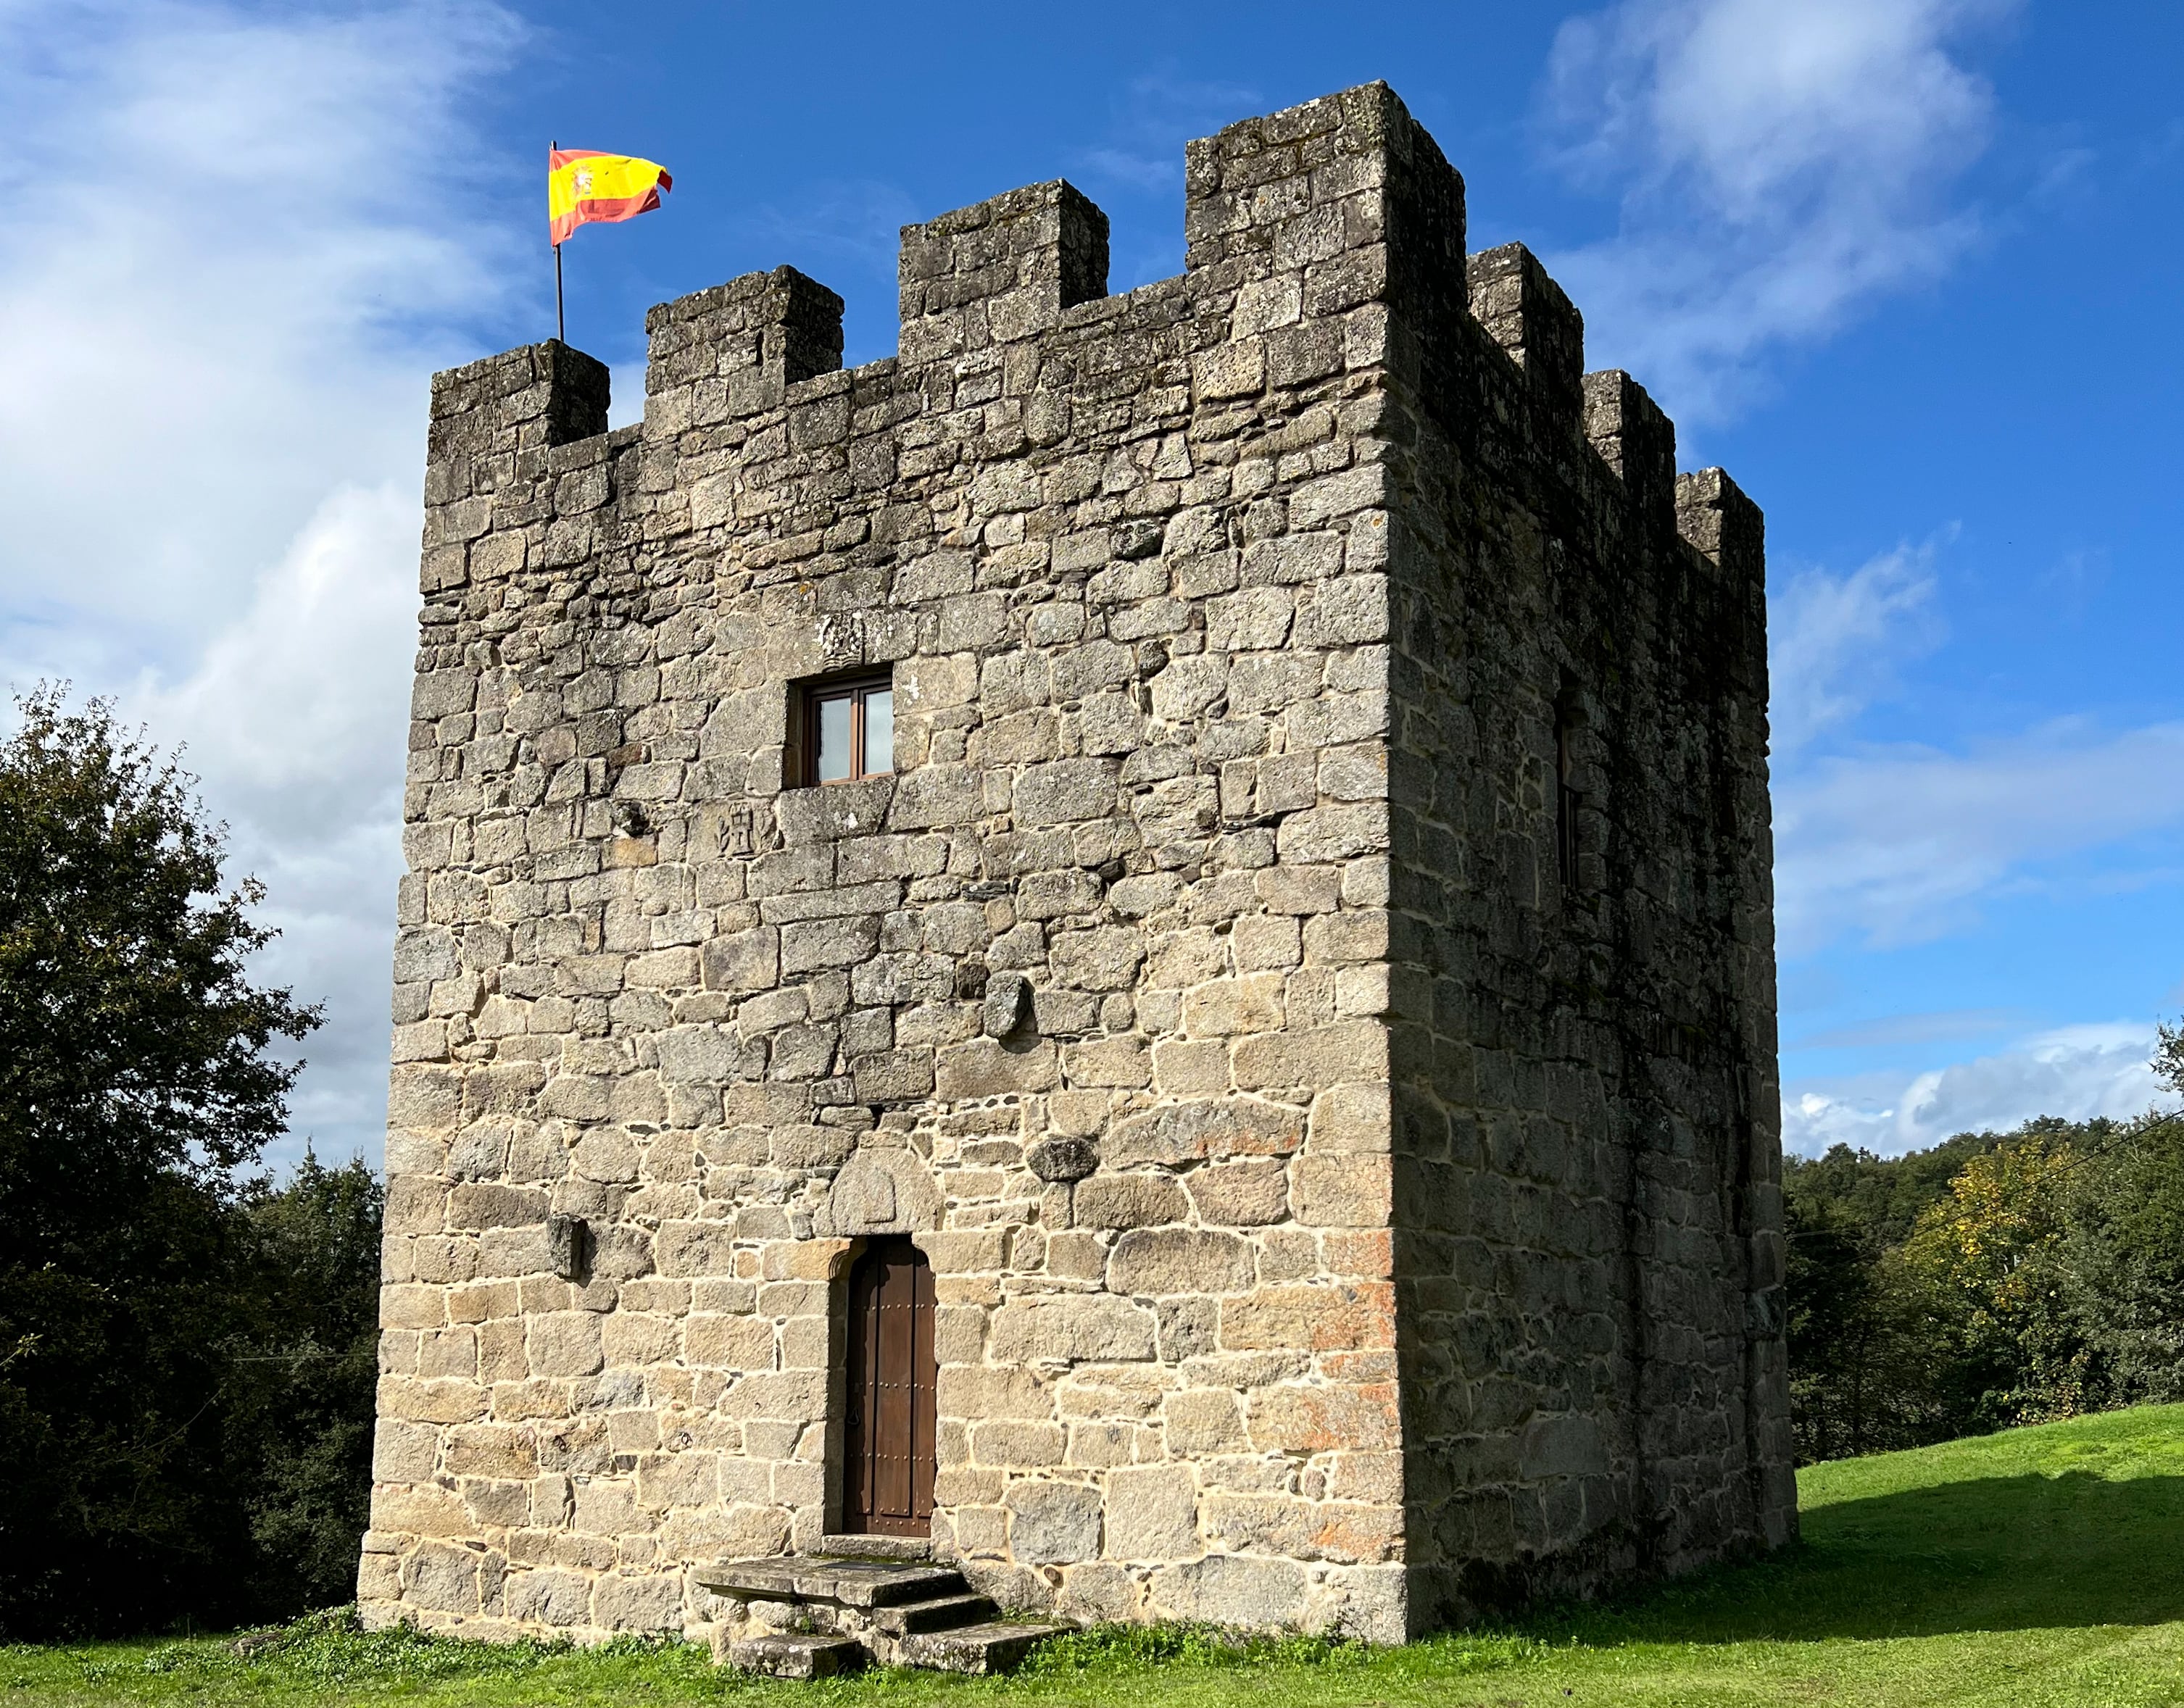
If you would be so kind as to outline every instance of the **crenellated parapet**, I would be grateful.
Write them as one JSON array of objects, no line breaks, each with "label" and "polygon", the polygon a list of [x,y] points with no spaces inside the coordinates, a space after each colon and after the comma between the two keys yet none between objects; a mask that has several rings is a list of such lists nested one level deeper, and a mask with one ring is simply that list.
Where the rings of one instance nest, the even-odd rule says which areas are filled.
[{"label": "crenellated parapet", "polygon": [[[1117,304],[1189,302],[1194,396],[1205,404],[1242,404],[1358,368],[1384,365],[1414,386],[1428,412],[1497,406],[1537,457],[1560,457],[1574,433],[1616,480],[1594,487],[1596,504],[1624,501],[1657,534],[1674,531],[1674,426],[1627,373],[1585,373],[1582,317],[1535,256],[1519,243],[1466,257],[1462,181],[1384,85],[1372,85],[1233,127],[1188,146],[1186,181],[1187,274]],[[1108,222],[1099,209],[1066,181],[1032,186],[902,230],[900,356],[872,367],[876,383],[928,390],[919,372],[948,364],[950,381],[1018,353],[1012,390],[1029,398],[1039,392],[1039,348],[1075,309],[1106,298]],[[647,435],[656,442],[783,407],[799,384],[840,370],[842,299],[824,286],[786,266],[660,304],[648,314]],[[451,372],[435,411],[434,470],[458,453],[453,435],[475,407],[502,411],[484,388],[508,382],[542,407],[533,435],[557,446],[604,430],[604,370],[578,353],[549,342]],[[1507,356],[1519,383],[1477,366],[1492,348]],[[1113,318],[1103,310],[1075,320],[1095,326]]]},{"label": "crenellated parapet", "polygon": [[1469,313],[1519,368],[1537,415],[1562,435],[1573,437],[1584,431],[1586,403],[1583,321],[1576,308],[1547,273],[1543,264],[1520,242],[1470,255],[1466,264]]},{"label": "crenellated parapet", "polygon": [[[555,342],[490,358],[435,379],[397,954],[379,1456],[359,1593],[365,1615],[494,1637],[676,1628],[741,1654],[769,1616],[755,1560],[920,1546],[997,1605],[1080,1619],[1190,1618],[1399,1638],[1520,1600],[1688,1568],[1794,1531],[1782,1348],[1762,518],[1724,473],[1677,474],[1674,425],[1629,374],[1586,372],[1580,310],[1521,244],[1467,254],[1463,181],[1384,84],[1232,125],[1186,149],[1184,273],[1111,296],[1106,216],[1060,180],[903,228],[898,353],[844,370],[840,298],[791,268],[746,275],[652,309],[643,423],[607,432],[605,368]],[[913,1397],[890,1448],[867,1380]]]}]

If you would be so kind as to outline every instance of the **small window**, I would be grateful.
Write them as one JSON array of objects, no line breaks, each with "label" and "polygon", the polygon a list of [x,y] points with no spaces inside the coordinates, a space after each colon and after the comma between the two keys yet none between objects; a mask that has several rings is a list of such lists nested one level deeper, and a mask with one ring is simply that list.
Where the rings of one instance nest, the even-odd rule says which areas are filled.
[{"label": "small window", "polygon": [[801,776],[805,783],[846,782],[891,773],[893,767],[892,677],[882,676],[806,685],[801,690]]},{"label": "small window", "polygon": [[1558,876],[1565,893],[1574,892],[1578,880],[1579,861],[1578,832],[1582,796],[1571,782],[1574,770],[1571,732],[1568,722],[1561,722],[1557,729],[1555,841]]}]

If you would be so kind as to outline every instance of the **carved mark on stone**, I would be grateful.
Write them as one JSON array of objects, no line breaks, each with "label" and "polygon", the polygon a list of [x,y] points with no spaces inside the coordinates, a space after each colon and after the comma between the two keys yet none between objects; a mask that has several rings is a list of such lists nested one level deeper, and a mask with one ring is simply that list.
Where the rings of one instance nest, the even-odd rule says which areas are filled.
[{"label": "carved mark on stone", "polygon": [[906,1149],[874,1145],[859,1149],[838,1171],[827,1194],[821,1230],[841,1238],[886,1232],[916,1232],[937,1228],[944,1198],[922,1159]]},{"label": "carved mark on stone", "polygon": [[824,668],[830,670],[865,662],[866,640],[862,613],[850,612],[825,615],[820,621],[818,638]]}]

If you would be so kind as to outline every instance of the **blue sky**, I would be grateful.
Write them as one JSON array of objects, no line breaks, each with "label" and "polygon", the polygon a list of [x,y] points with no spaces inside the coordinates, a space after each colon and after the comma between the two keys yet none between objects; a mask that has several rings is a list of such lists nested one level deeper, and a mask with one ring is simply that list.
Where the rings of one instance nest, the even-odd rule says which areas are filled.
[{"label": "blue sky", "polygon": [[2179,491],[2184,24],[2174,7],[2121,0],[1624,0],[1593,5],[872,6],[120,3],[0,0],[0,97],[19,162],[0,279],[0,681],[68,676],[187,748],[284,933],[268,970],[330,1008],[298,1100],[298,1141],[377,1157],[425,387],[430,371],[551,331],[542,178],[546,140],[660,159],[677,184],[659,214],[579,234],[567,250],[571,340],[616,364],[619,420],[636,414],[645,306],[749,270],[792,262],[844,294],[852,363],[892,350],[895,228],[1026,182],[1067,175],[1111,214],[1116,289],[1179,270],[1184,140],[1374,76],[1390,81],[1467,179],[1474,248],[1520,237],[1545,256],[1587,317],[1589,366],[1628,366],[1678,417],[1683,466],[1724,464],[1769,515],[1786,1137],[1807,1150],[1839,1138],[1889,1151],[2041,1113],[2129,1113],[2156,1096],[2143,1065],[2155,1020],[2184,1009],[2184,689],[2177,680]]}]

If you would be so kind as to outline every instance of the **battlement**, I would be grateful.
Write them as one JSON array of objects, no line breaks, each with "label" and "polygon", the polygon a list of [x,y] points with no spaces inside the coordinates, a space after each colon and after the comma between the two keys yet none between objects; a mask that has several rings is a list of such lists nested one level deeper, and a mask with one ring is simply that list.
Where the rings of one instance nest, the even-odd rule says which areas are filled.
[{"label": "battlement", "polygon": [[[1234,125],[1185,147],[1186,274],[1133,295],[1151,301],[1182,297],[1217,315],[1219,340],[1190,356],[1198,397],[1232,407],[1334,372],[1376,364],[1418,392],[1429,414],[1484,395],[1573,481],[1585,481],[1567,458],[1582,442],[1613,478],[1595,502],[1628,505],[1635,526],[1672,538],[1678,526],[1674,425],[1627,373],[1585,373],[1582,314],[1523,244],[1466,255],[1463,181],[1386,84],[1373,83]],[[1107,217],[1076,187],[1060,180],[1016,190],[901,230],[899,352],[889,371],[905,391],[934,364],[1017,365],[1009,391],[1028,397],[1041,385],[1037,349],[1074,309],[1106,296]],[[781,409],[798,384],[840,370],[843,302],[834,292],[783,266],[677,298],[649,311],[646,433],[659,440]],[[604,369],[578,353],[549,342],[452,371],[436,381],[429,503],[482,489],[451,466],[530,441],[558,445],[604,431]],[[511,410],[536,409],[517,426],[456,424],[480,409],[500,424]],[[1474,371],[1498,350],[1514,376]]]},{"label": "battlement", "polygon": [[843,298],[789,266],[766,273],[753,274],[654,308],[648,315],[647,398],[690,387],[694,409],[691,423],[703,424],[780,406],[788,386],[841,368]]}]

